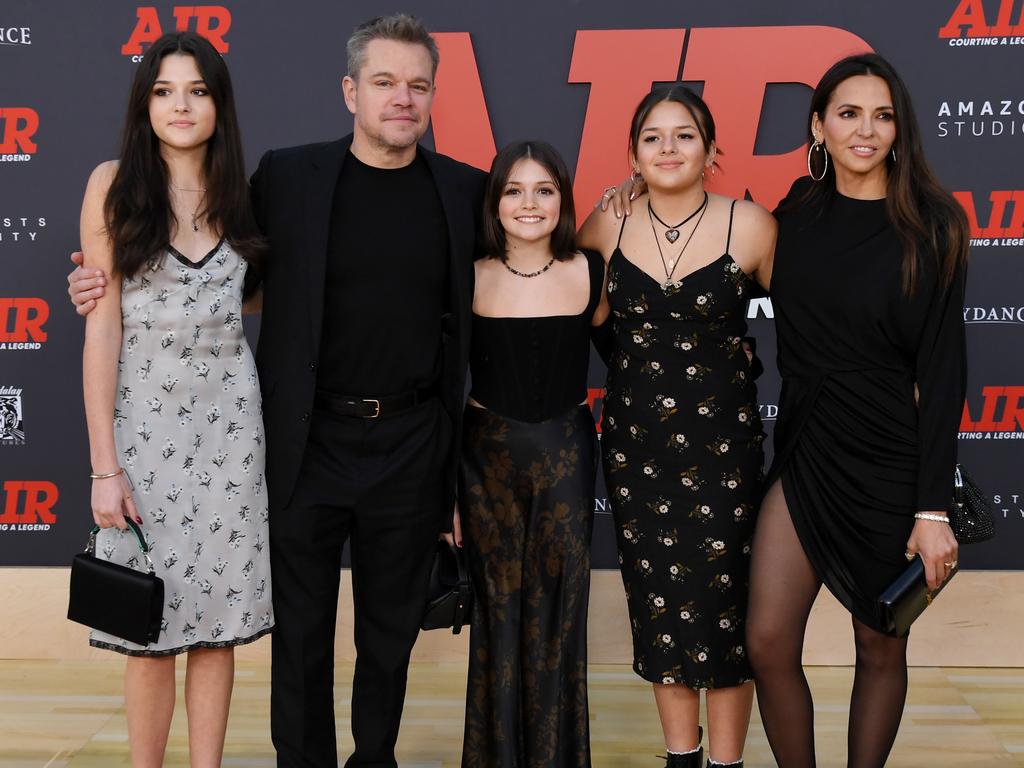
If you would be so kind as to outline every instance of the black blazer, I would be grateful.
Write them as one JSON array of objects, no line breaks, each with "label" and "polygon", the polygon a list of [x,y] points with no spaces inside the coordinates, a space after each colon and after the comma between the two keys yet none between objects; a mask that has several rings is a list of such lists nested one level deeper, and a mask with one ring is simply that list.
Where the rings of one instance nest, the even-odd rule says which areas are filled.
[{"label": "black blazer", "polygon": [[[263,156],[251,182],[254,212],[270,248],[263,275],[263,310],[256,358],[260,377],[267,444],[267,478],[271,510],[283,510],[292,496],[306,445],[313,408],[322,325],[327,246],[334,191],[340,170],[352,140],[351,135],[337,141],[270,151]],[[486,174],[477,169],[419,147],[434,178],[445,214],[449,236],[450,284],[444,326],[440,398],[454,425],[455,442],[449,459],[445,508],[439,511],[450,531],[469,346],[474,272],[473,268]]]}]

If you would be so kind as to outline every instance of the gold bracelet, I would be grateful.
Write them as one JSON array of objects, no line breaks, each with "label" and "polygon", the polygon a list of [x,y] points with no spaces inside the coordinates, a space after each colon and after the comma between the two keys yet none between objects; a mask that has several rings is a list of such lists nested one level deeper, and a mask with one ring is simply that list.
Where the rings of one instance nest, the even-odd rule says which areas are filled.
[{"label": "gold bracelet", "polygon": [[944,523],[949,524],[950,522],[948,516],[919,512],[914,515],[916,519]]},{"label": "gold bracelet", "polygon": [[124,472],[123,468],[118,468],[115,472],[100,474],[92,473],[88,476],[92,480],[102,479],[106,479],[118,476]]}]

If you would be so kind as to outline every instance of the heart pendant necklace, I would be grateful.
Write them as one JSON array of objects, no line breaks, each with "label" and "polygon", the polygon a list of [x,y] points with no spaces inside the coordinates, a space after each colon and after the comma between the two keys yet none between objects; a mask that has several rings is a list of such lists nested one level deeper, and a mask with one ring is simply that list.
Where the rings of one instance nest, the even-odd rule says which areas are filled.
[{"label": "heart pendant necklace", "polygon": [[[680,252],[673,258],[666,261],[654,224],[654,218],[663,224],[654,212],[648,199],[647,207],[650,215],[649,221],[665,274],[665,281],[662,286],[663,290],[667,290],[672,284],[672,278],[679,260],[680,260],[697,230],[702,220],[708,205],[708,195],[706,191],[701,205],[678,226],[682,226],[699,214],[696,222],[691,232],[687,238]],[[680,233],[676,230],[675,237],[666,236],[670,243],[678,239]]]},{"label": "heart pendant necklace", "polygon": [[667,228],[664,235],[669,244],[674,244],[680,236],[680,228],[690,221],[702,211],[707,204],[708,200],[708,195],[705,191],[704,199],[701,204],[697,209],[678,224],[674,225],[670,225],[661,219],[653,209],[649,200],[647,205],[649,213],[658,223]]}]

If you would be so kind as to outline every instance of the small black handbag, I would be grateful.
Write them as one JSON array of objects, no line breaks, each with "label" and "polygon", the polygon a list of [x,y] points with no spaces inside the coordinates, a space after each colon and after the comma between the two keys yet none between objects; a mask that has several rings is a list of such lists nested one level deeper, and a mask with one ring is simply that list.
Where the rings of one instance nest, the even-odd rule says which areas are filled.
[{"label": "small black handbag", "polygon": [[430,573],[427,606],[421,625],[424,630],[452,628],[454,634],[459,634],[462,628],[472,614],[474,593],[466,565],[464,552],[459,548],[448,545],[446,541],[440,540],[437,545],[434,562]]},{"label": "small black handbag", "polygon": [[952,531],[959,544],[979,543],[991,539],[994,534],[994,525],[991,507],[984,495],[958,463],[954,471],[953,500],[948,514]]},{"label": "small black handbag", "polygon": [[164,595],[164,583],[155,573],[149,550],[141,531],[135,522],[126,518],[129,527],[136,537],[147,567],[147,573],[95,557],[97,527],[92,528],[86,550],[74,556],[71,567],[68,619],[137,644],[145,645],[157,639],[161,630]]}]

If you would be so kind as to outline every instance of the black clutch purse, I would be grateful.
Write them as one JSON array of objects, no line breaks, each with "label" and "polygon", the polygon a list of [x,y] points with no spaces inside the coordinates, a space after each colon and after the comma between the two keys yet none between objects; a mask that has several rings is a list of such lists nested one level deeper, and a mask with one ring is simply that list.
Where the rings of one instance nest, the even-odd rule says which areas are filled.
[{"label": "black clutch purse", "polygon": [[[879,598],[878,605],[880,622],[883,630],[888,634],[902,637],[908,632],[912,623],[925,610],[958,570],[958,566],[954,566],[939,588],[931,592],[927,587],[923,561],[916,556],[908,567]],[[994,534],[994,526],[991,508],[984,495],[958,463],[954,469],[954,477],[952,501],[948,513],[951,529],[959,544],[970,544],[989,540]]]},{"label": "black clutch purse", "polygon": [[928,590],[923,560],[917,555],[905,571],[887,588],[878,601],[880,624],[886,634],[902,637],[908,633],[911,625],[932,602],[959,569],[955,565],[946,578],[935,591]]},{"label": "black clutch purse", "polygon": [[951,528],[955,537],[960,544],[978,543],[991,539],[994,534],[993,511],[984,495],[958,463],[954,471],[953,499],[948,514]]},{"label": "black clutch purse", "polygon": [[449,545],[441,539],[437,546],[429,581],[428,603],[420,626],[426,630],[445,628],[452,628],[454,634],[458,634],[471,615],[473,606],[473,591],[465,561],[465,553],[460,549]]},{"label": "black clutch purse", "polygon": [[96,526],[91,530],[86,551],[74,556],[71,567],[68,619],[140,645],[145,645],[157,639],[161,630],[164,595],[164,582],[155,575],[149,550],[141,531],[135,522],[126,518],[129,527],[136,537],[149,572],[143,572],[95,557],[96,535],[100,529]]}]

